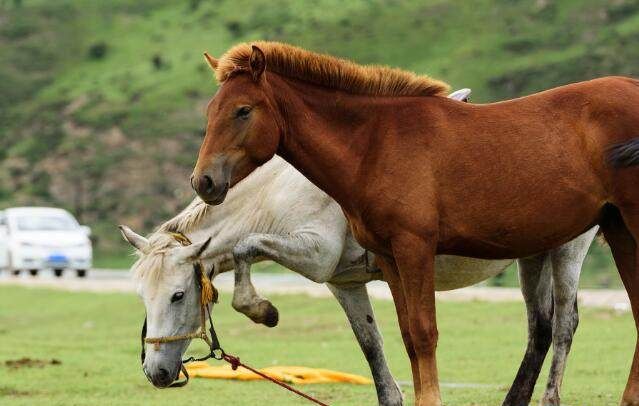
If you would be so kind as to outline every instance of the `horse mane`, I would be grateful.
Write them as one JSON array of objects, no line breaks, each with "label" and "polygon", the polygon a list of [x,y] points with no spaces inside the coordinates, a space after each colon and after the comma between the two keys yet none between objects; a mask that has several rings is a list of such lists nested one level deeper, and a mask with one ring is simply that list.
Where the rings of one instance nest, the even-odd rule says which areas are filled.
[{"label": "horse mane", "polygon": [[133,279],[138,281],[147,280],[153,283],[157,284],[160,278],[166,251],[177,243],[170,234],[156,231],[148,238],[149,242],[149,249],[144,252],[137,252],[138,258],[131,268]]},{"label": "horse mane", "polygon": [[260,41],[252,44],[246,43],[239,44],[230,49],[219,59],[216,74],[218,82],[223,83],[236,73],[250,70],[249,63],[253,45],[257,46],[264,53],[266,61],[266,70],[288,77],[326,87],[360,95],[379,96],[446,96],[450,86],[441,81],[396,68],[377,65],[362,65],[343,59],[324,54],[317,53],[283,43]]},{"label": "horse mane", "polygon": [[196,197],[189,205],[176,216],[160,225],[149,237],[149,250],[143,253],[138,252],[138,258],[131,268],[134,280],[150,280],[155,283],[159,282],[160,275],[160,271],[163,267],[164,259],[164,254],[171,248],[178,244],[171,233],[186,233],[199,224],[206,215],[210,207],[199,198]]},{"label": "horse mane", "polygon": [[178,244],[171,233],[185,233],[189,231],[199,223],[207,213],[209,206],[200,199],[196,197],[184,210],[174,217],[159,226],[149,237],[149,248],[147,252],[142,253],[138,252],[138,259],[131,268],[134,279],[139,280],[150,278],[155,284],[159,279],[160,271],[163,267],[164,255],[168,250]]},{"label": "horse mane", "polygon": [[196,197],[184,210],[174,217],[164,223],[157,228],[156,232],[173,233],[186,233],[192,230],[192,228],[199,224],[206,215],[211,207],[198,197]]}]

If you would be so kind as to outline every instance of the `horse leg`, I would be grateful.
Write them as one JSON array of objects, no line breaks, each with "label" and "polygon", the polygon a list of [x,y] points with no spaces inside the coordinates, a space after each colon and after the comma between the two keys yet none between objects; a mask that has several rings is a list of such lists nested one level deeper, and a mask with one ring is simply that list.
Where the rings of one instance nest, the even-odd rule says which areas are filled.
[{"label": "horse leg", "polygon": [[372,308],[365,284],[350,288],[346,288],[327,283],[327,285],[344,310],[361,349],[365,355],[375,382],[379,404],[381,406],[400,406],[403,400],[401,391],[390,371],[383,350],[383,341],[374,317]]},{"label": "horse leg", "polygon": [[553,326],[553,357],[546,389],[540,404],[542,406],[560,406],[560,391],[567,359],[579,320],[577,304],[577,292],[581,267],[597,230],[595,228],[570,242],[551,251],[554,311]]},{"label": "horse leg", "polygon": [[[630,300],[636,327],[639,331],[639,256],[636,242],[639,237],[639,215],[629,216],[624,213],[623,219],[620,212],[616,208],[608,212],[601,226],[612,252],[620,275]],[[639,406],[639,341],[637,341],[630,373],[621,401],[621,406]]]},{"label": "horse leg", "polygon": [[528,322],[528,339],[527,348],[516,376],[504,401],[502,406],[527,406],[530,402],[536,382],[552,340],[552,329],[553,303],[551,295],[552,291],[552,279],[550,267],[550,257],[547,252],[536,256],[518,260],[520,286],[526,306]]},{"label": "horse leg", "polygon": [[416,406],[439,406],[441,403],[436,362],[436,349],[438,337],[436,322],[434,272],[434,263],[437,241],[433,238],[426,240],[412,235],[406,234],[392,240],[392,248],[405,301],[408,320],[408,326],[419,374],[419,390],[416,394]]},{"label": "horse leg", "polygon": [[232,306],[238,311],[246,315],[254,322],[264,324],[270,327],[277,325],[278,319],[278,311],[268,300],[258,295],[250,279],[250,266],[254,263],[268,258],[318,283],[323,283],[330,279],[341,254],[341,249],[337,244],[333,244],[311,233],[305,234],[292,234],[285,237],[273,234],[251,234],[236,244],[233,250],[233,254],[235,265],[235,285]]},{"label": "horse leg", "polygon": [[415,404],[418,404],[418,397],[420,390],[419,370],[415,351],[413,346],[412,339],[409,332],[408,321],[408,313],[402,286],[399,277],[397,267],[392,259],[388,259],[376,254],[375,261],[376,264],[382,271],[384,279],[388,284],[392,294],[395,306],[402,337],[411,365],[415,397]]}]

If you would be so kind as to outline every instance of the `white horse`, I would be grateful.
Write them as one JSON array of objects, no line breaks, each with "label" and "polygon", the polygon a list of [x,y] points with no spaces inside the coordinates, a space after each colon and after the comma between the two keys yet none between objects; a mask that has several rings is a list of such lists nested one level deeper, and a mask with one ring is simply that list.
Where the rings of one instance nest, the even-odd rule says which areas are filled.
[{"label": "white horse", "polygon": [[[374,318],[366,287],[368,281],[382,278],[381,272],[374,267],[374,257],[359,246],[353,237],[339,205],[279,157],[275,157],[229,191],[226,201],[218,206],[208,206],[197,198],[182,212],[162,225],[148,239],[137,234],[124,225],[120,227],[123,236],[139,252],[139,259],[132,267],[147,314],[147,334],[153,337],[182,335],[196,330],[200,324],[199,293],[193,269],[193,262],[201,261],[210,277],[235,269],[235,286],[232,303],[233,307],[253,320],[271,327],[277,324],[278,312],[269,301],[257,294],[250,280],[250,265],[263,260],[272,260],[318,283],[326,283],[344,310],[371,369],[380,405],[402,405],[402,394],[388,367],[383,350],[382,338]],[[561,247],[518,262],[522,292],[527,306],[529,335],[526,353],[504,405],[527,405],[551,341],[555,344],[552,365],[542,405],[559,405],[559,391],[566,360],[577,324],[576,292],[581,265],[597,230],[593,229]],[[448,290],[473,285],[504,271],[514,260],[486,260],[449,256],[438,256],[436,262],[436,290]],[[165,387],[172,383],[178,373],[189,341],[177,341],[149,348],[144,363],[144,371],[155,386]],[[177,232],[185,235],[195,244],[183,247],[172,235]]]}]

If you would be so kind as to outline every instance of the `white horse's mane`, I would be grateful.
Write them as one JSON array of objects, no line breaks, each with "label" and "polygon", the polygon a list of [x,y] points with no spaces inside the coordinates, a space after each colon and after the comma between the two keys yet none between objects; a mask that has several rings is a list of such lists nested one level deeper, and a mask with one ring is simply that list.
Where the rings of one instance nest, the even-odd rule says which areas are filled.
[{"label": "white horse's mane", "polygon": [[149,238],[149,248],[143,252],[135,251],[138,257],[135,263],[132,265],[131,272],[135,281],[141,282],[143,280],[153,283],[157,283],[161,274],[160,270],[163,269],[165,254],[169,248],[178,244],[171,235],[166,233],[154,232]]},{"label": "white horse's mane", "polygon": [[167,233],[174,232],[185,233],[190,231],[195,227],[200,224],[212,207],[207,204],[198,197],[197,197],[181,212],[177,215],[164,223],[157,228],[156,233]]},{"label": "white horse's mane", "polygon": [[149,237],[149,246],[148,251],[143,252],[137,252],[138,256],[137,260],[131,268],[134,279],[138,281],[145,279],[155,282],[159,281],[160,271],[163,267],[165,255],[169,248],[176,246],[177,242],[170,233],[186,233],[201,223],[211,208],[199,198],[195,198],[184,210],[174,217],[160,225]]}]

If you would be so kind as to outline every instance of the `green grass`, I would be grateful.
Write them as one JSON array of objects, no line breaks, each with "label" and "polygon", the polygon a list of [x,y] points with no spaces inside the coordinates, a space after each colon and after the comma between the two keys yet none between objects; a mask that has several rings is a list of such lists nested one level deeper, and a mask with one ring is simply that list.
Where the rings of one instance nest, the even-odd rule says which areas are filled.
[{"label": "green grass", "polygon": [[108,250],[97,250],[94,252],[93,263],[93,268],[119,269],[124,270],[129,269],[136,259],[131,250],[114,251]]},{"label": "green grass", "polygon": [[[186,388],[174,390],[158,390],[151,387],[142,374],[139,363],[139,330],[144,314],[143,306],[133,294],[112,294],[76,293],[2,286],[0,292],[0,405],[35,405],[108,404],[128,405],[165,404],[190,404],[251,405],[268,403],[274,405],[301,405],[301,400],[268,383],[194,379]],[[240,355],[245,362],[260,367],[276,364],[325,367],[369,376],[368,368],[342,313],[334,300],[309,298],[305,296],[278,296],[271,298],[280,309],[281,324],[273,329],[257,326],[231,309],[229,295],[223,294],[213,313],[220,339],[228,352]],[[469,303],[438,303],[439,337],[438,358],[441,382],[488,384],[490,388],[454,388],[443,384],[442,391],[445,405],[495,405],[501,402],[518,366],[524,348],[525,332],[524,308],[521,303],[495,304],[473,302]],[[567,405],[616,405],[624,386],[632,357],[635,335],[631,315],[619,315],[607,310],[581,309],[581,324],[576,336],[564,383],[562,401]],[[391,302],[375,302],[376,317],[384,333],[385,347],[392,371],[401,382],[410,380],[409,366],[401,342]],[[303,385],[305,390],[334,405],[367,405],[376,404],[373,386],[335,385]],[[60,360],[63,364],[34,368],[8,369],[3,362],[22,357]],[[205,351],[201,344],[193,344],[193,351]],[[404,388],[411,405],[410,388]],[[547,374],[547,367],[542,374],[542,382]]]}]

